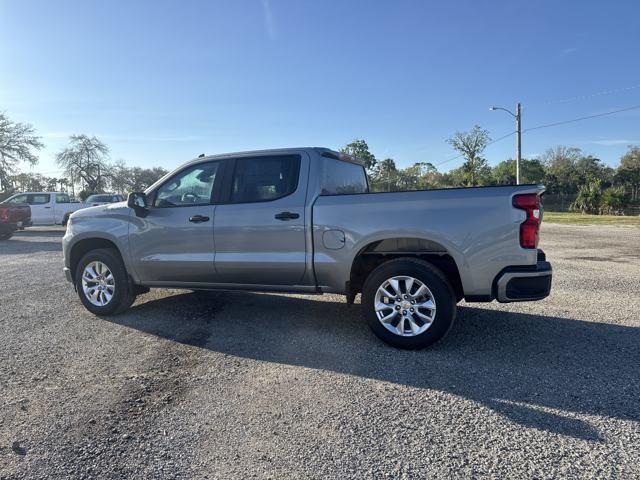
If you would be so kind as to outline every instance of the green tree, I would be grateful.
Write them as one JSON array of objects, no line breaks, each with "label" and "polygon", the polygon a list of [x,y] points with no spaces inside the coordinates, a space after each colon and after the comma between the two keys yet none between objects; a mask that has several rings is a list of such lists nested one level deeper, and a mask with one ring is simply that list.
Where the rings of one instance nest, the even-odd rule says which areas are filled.
[{"label": "green tree", "polygon": [[399,188],[399,173],[394,160],[390,158],[379,161],[378,160],[370,173],[370,177],[373,191],[397,191]]},{"label": "green tree", "polygon": [[612,187],[603,191],[599,210],[601,214],[616,215],[622,215],[629,204],[629,198],[623,187]]},{"label": "green tree", "polygon": [[548,193],[563,194],[573,194],[577,192],[580,183],[576,163],[584,156],[580,148],[568,147],[560,145],[546,150],[539,158],[544,166],[546,172],[544,182],[547,188]]},{"label": "green tree", "polygon": [[58,187],[59,181],[57,178],[53,177],[44,177],[44,181],[46,185],[46,190],[49,191],[58,191]]},{"label": "green tree", "polygon": [[59,178],[58,181],[60,188],[60,190],[64,192],[68,192],[68,190],[71,186],[71,184],[70,180],[63,178]]},{"label": "green tree", "polygon": [[85,135],[71,135],[69,141],[69,146],[56,155],[57,164],[62,167],[67,175],[73,178],[82,180],[86,191],[91,193],[104,191],[110,174],[110,164],[108,163],[109,147],[94,136],[92,137]]},{"label": "green tree", "polygon": [[595,214],[599,213],[602,193],[601,192],[601,182],[597,179],[593,179],[579,186],[577,198],[570,206],[571,210],[583,213]]},{"label": "green tree", "polygon": [[421,190],[438,187],[441,183],[442,179],[442,175],[437,170],[435,166],[429,162],[417,162],[410,166],[399,171],[399,182],[404,190]]},{"label": "green tree", "polygon": [[449,187],[463,187],[468,186],[467,181],[467,174],[461,165],[459,168],[452,169],[445,173],[443,173],[443,182],[444,186]]},{"label": "green tree", "polygon": [[488,166],[487,161],[482,155],[486,147],[491,140],[488,131],[476,125],[470,131],[462,132],[457,132],[450,138],[447,141],[452,147],[462,155],[465,160],[461,168],[464,183],[468,186],[473,186],[487,184],[490,180],[490,169]]},{"label": "green tree", "polygon": [[38,161],[36,151],[40,150],[43,146],[33,127],[28,124],[12,122],[4,113],[0,113],[0,189],[8,189],[8,177],[16,173],[17,165],[21,162],[25,162],[34,166]]},{"label": "green tree", "polygon": [[35,173],[22,172],[8,178],[7,183],[12,186],[12,189],[16,191],[46,191],[47,181],[42,175]]},{"label": "green tree", "polygon": [[[499,163],[491,169],[492,184],[503,185],[511,185],[516,183],[516,162],[512,158]],[[544,181],[545,175],[545,170],[543,164],[537,159],[521,159],[521,183],[540,183]]]},{"label": "green tree", "polygon": [[624,186],[630,190],[630,195],[632,200],[636,200],[640,199],[640,146],[629,146],[629,150],[622,156],[619,167],[615,176],[615,182]]},{"label": "green tree", "polygon": [[372,172],[377,162],[375,156],[370,152],[369,147],[365,140],[361,139],[356,139],[342,148],[341,147],[340,151],[347,154],[360,159],[364,161],[367,171]]}]

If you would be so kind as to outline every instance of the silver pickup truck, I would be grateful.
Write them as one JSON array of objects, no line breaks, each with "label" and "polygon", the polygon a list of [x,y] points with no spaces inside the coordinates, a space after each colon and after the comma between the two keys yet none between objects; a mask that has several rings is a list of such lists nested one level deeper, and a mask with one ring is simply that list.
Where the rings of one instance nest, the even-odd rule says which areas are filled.
[{"label": "silver pickup truck", "polygon": [[399,348],[424,348],[441,338],[452,326],[459,300],[470,302],[539,300],[550,294],[551,266],[537,247],[543,185],[529,185],[384,193],[370,193],[362,161],[322,147],[235,153],[194,159],[162,178],[145,192],[131,193],[126,202],[88,208],[71,214],[63,240],[64,272],[87,309],[97,315],[109,315],[129,309],[137,295],[157,286],[198,290],[219,289],[343,294],[350,304],[360,292],[363,315],[377,337]]}]

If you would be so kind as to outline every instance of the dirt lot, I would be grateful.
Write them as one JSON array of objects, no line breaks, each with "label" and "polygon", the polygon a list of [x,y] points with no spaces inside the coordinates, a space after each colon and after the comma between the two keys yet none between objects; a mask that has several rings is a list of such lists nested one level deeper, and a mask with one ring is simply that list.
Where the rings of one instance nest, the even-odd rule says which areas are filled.
[{"label": "dirt lot", "polygon": [[109,319],[99,319],[86,312],[61,273],[61,231],[30,230],[0,244],[0,478],[200,478],[525,477],[639,478],[640,470],[640,229],[631,227],[587,227],[544,224],[541,244],[555,268],[553,293],[546,301],[523,304],[461,304],[456,325],[446,339],[429,350],[415,352],[397,351],[377,341],[360,319],[360,306],[347,308],[341,297],[216,292],[204,297],[182,291],[155,291],[140,297],[131,312]]}]

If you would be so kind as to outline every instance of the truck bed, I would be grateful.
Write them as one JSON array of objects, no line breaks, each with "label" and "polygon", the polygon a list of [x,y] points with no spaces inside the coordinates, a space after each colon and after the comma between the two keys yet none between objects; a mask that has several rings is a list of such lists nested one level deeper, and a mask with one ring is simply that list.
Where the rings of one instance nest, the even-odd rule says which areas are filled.
[{"label": "truck bed", "polygon": [[6,213],[0,216],[0,221],[3,221],[7,223],[16,223],[21,222],[24,224],[31,222],[31,210],[28,204],[2,204],[0,207],[3,211],[6,211]]},{"label": "truck bed", "polygon": [[[462,279],[465,296],[476,297],[491,295],[492,283],[497,274],[506,267],[535,265],[537,261],[537,250],[520,248],[518,225],[524,221],[525,213],[512,207],[513,195],[527,193],[542,193],[545,188],[539,185],[506,186],[463,188],[402,192],[390,192],[347,195],[320,196],[313,206],[314,262],[317,281],[320,286],[336,285],[337,278],[349,278],[349,272],[340,269],[350,268],[355,255],[367,248],[375,248],[376,242],[389,237],[429,241],[434,254],[448,255],[454,260]],[[329,244],[332,230],[344,235],[344,248]]]}]

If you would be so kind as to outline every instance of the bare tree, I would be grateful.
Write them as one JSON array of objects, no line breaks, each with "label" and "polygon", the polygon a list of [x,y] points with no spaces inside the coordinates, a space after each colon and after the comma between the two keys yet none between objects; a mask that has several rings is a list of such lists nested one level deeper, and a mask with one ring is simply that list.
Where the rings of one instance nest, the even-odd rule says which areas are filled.
[{"label": "bare tree", "polygon": [[146,168],[136,167],[127,167],[123,161],[120,160],[113,166],[110,178],[110,186],[113,191],[124,194],[130,192],[143,191],[154,183],[169,172],[161,167]]},{"label": "bare tree", "polygon": [[470,131],[464,132],[457,132],[446,141],[462,155],[466,162],[461,166],[467,185],[474,186],[478,185],[484,177],[490,173],[487,160],[481,156],[486,147],[491,140],[489,132],[476,124]]},{"label": "bare tree", "polygon": [[102,190],[105,186],[110,173],[110,166],[108,162],[109,147],[94,136],[81,135],[71,135],[69,146],[56,155],[56,160],[58,165],[64,168],[66,174],[73,178],[82,180],[87,191],[92,192],[96,192]]},{"label": "bare tree", "polygon": [[557,145],[557,146],[547,149],[538,159],[546,166],[550,168],[561,168],[575,165],[584,155],[581,149],[573,147],[569,147],[562,145]]},{"label": "bare tree", "polygon": [[44,147],[39,138],[35,133],[34,128],[28,124],[12,122],[4,113],[0,113],[0,190],[6,188],[9,176],[15,173],[16,165],[20,162],[26,162],[32,165],[38,163],[38,158],[34,152]]}]

